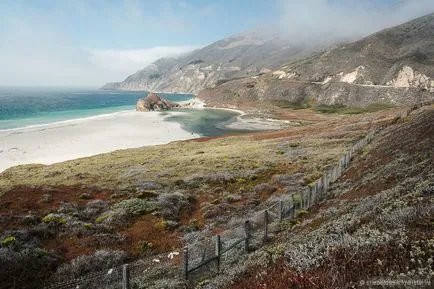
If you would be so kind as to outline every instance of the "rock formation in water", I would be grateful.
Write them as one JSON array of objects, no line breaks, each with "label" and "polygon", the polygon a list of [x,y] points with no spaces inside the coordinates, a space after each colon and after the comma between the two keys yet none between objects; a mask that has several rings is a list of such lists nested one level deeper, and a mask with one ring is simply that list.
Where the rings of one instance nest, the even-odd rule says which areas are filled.
[{"label": "rock formation in water", "polygon": [[136,110],[139,111],[161,111],[168,110],[174,107],[179,107],[180,105],[176,103],[172,102],[169,101],[161,97],[154,93],[149,93],[147,97],[139,99],[136,104]]}]

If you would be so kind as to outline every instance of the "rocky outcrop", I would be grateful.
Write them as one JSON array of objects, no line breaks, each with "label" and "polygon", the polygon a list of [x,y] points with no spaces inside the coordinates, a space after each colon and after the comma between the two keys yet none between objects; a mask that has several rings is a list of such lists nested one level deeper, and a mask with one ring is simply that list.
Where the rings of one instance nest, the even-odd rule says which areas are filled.
[{"label": "rocky outcrop", "polygon": [[174,107],[179,107],[180,105],[176,103],[172,102],[169,101],[161,97],[154,93],[150,93],[146,98],[142,98],[137,101],[136,106],[136,110],[139,111],[161,111],[168,110]]},{"label": "rocky outcrop", "polygon": [[396,77],[386,84],[395,87],[415,87],[432,92],[434,92],[434,80],[424,74],[419,73],[415,71],[409,66],[404,66],[399,72]]}]

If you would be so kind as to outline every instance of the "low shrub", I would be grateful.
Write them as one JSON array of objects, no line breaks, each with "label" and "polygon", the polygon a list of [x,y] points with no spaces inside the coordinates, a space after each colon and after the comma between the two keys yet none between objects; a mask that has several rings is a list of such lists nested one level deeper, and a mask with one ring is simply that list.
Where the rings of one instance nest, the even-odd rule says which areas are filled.
[{"label": "low shrub", "polygon": [[41,202],[45,203],[49,203],[53,202],[53,196],[50,194],[44,194],[42,197]]},{"label": "low shrub", "polygon": [[16,248],[4,247],[0,249],[0,288],[17,288],[24,289],[43,288],[43,281],[47,279],[59,263],[59,258],[55,255],[48,252],[40,248],[32,247],[21,250],[17,250]]},{"label": "low shrub", "polygon": [[104,222],[107,219],[114,216],[116,214],[113,212],[109,212],[111,213],[107,213],[102,215],[97,218],[96,218],[95,222],[99,224],[100,223]]},{"label": "low shrub", "polygon": [[81,213],[83,218],[87,220],[92,220],[97,216],[108,209],[109,205],[105,201],[101,200],[91,200],[93,201],[89,201]]},{"label": "low shrub", "polygon": [[161,220],[154,224],[154,227],[157,229],[162,231],[168,228],[169,226],[168,221],[165,220]]},{"label": "low shrub", "polygon": [[123,251],[101,250],[97,250],[94,254],[85,256],[80,256],[74,259],[68,263],[63,264],[58,268],[56,273],[57,279],[62,280],[68,280],[77,278],[85,275],[90,273],[108,269],[116,266],[120,266],[127,261],[127,254]]},{"label": "low shrub", "polygon": [[374,112],[395,107],[393,104],[377,102],[378,103],[372,103],[366,106],[359,106],[349,107],[342,104],[337,104],[329,105],[321,104],[316,106],[314,110],[324,113],[332,113],[353,114],[357,114],[370,112]]},{"label": "low shrub", "polygon": [[66,219],[58,215],[54,214],[50,214],[44,217],[43,217],[41,221],[44,223],[51,224],[62,224],[62,225],[66,224]]},{"label": "low shrub", "polygon": [[153,248],[153,244],[150,242],[146,241],[142,241],[140,242],[139,243],[139,248],[143,253],[147,252]]},{"label": "low shrub", "polygon": [[297,210],[296,217],[297,218],[299,218],[305,216],[308,212],[305,210],[299,210],[298,212]]},{"label": "low shrub", "polygon": [[157,202],[161,212],[162,217],[168,220],[177,220],[183,215],[188,214],[192,211],[192,207],[196,200],[194,197],[185,195],[179,191],[174,193],[168,193],[160,195],[157,199]]},{"label": "low shrub", "polygon": [[277,189],[277,187],[269,184],[267,183],[261,183],[263,184],[259,184],[254,187],[254,191],[258,194],[263,194],[270,195],[276,191]]},{"label": "low shrub", "polygon": [[297,110],[298,109],[304,109],[309,108],[312,106],[311,105],[308,98],[304,98],[304,99],[297,100],[295,101],[291,101],[284,99],[277,100],[273,103],[277,106],[281,108],[285,108]]},{"label": "low shrub", "polygon": [[125,209],[126,212],[131,215],[140,215],[149,213],[155,210],[157,207],[155,203],[144,199],[137,198],[133,198],[133,199],[124,200],[120,202],[115,205],[115,208],[120,208]]},{"label": "low shrub", "polygon": [[79,198],[82,199],[86,200],[91,199],[91,195],[87,193],[84,193],[80,195]]},{"label": "low shrub", "polygon": [[40,222],[40,218],[38,216],[32,215],[26,215],[23,220],[23,223],[27,225],[32,225],[36,224]]},{"label": "low shrub", "polygon": [[15,237],[13,236],[9,236],[5,238],[1,241],[2,248],[3,247],[11,247],[15,245],[17,241]]},{"label": "low shrub", "polygon": [[320,104],[315,107],[315,110],[324,113],[338,113],[342,111],[346,106],[342,104],[336,104],[330,105]]}]

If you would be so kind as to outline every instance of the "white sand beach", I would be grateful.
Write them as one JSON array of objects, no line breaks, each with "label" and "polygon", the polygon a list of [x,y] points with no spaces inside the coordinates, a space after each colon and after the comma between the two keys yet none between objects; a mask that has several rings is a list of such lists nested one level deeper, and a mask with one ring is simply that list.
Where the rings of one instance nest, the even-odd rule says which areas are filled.
[{"label": "white sand beach", "polygon": [[[148,112],[124,111],[111,114],[30,127],[7,130],[0,130],[0,172],[10,167],[22,164],[36,163],[41,164],[49,164],[89,156],[121,149],[168,143],[172,141],[194,138],[199,136],[183,130],[179,123],[164,121],[165,116],[157,112]],[[183,112],[170,112],[171,115]]]}]

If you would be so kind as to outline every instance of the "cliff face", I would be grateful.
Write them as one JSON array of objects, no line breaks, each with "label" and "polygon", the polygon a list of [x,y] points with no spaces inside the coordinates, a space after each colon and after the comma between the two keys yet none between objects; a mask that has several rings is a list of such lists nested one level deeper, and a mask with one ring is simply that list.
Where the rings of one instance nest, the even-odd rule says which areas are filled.
[{"label": "cliff face", "polygon": [[430,14],[395,27],[381,31],[356,42],[343,45],[295,62],[282,66],[278,69],[263,75],[229,81],[213,88],[202,91],[198,96],[208,103],[220,104],[225,103],[239,104],[244,102],[284,100],[291,102],[298,102],[310,100],[324,104],[363,105],[374,102],[390,102],[400,104],[417,102],[422,100],[433,99],[434,87],[434,39],[433,35],[434,27],[434,14]]},{"label": "cliff face", "polygon": [[333,82],[325,84],[306,82],[298,82],[285,79],[281,80],[268,77],[263,77],[259,79],[245,79],[228,82],[217,87],[201,91],[197,96],[208,105],[213,106],[255,106],[266,103],[277,104],[300,104],[313,102],[313,103],[329,105],[340,104],[348,106],[363,106],[376,102],[398,104],[411,104],[433,99],[434,95],[428,91],[413,87],[403,88],[399,88],[388,86],[362,85],[353,84],[342,82]]},{"label": "cliff face", "polygon": [[103,89],[124,90],[136,90],[195,93],[205,88],[213,87],[217,84],[229,79],[240,78],[270,71],[277,68],[283,63],[310,55],[315,48],[320,46],[293,45],[290,41],[277,36],[258,32],[251,32],[238,35],[221,40],[177,59],[161,59],[139,71],[131,75],[121,82],[109,83],[103,86]]}]

